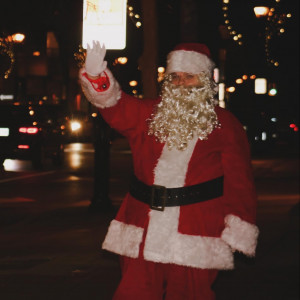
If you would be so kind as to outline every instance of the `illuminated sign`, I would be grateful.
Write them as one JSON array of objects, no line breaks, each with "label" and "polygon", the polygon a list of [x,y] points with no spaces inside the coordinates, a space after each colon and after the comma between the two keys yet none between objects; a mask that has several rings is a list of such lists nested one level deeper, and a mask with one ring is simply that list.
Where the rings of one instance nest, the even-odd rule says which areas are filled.
[{"label": "illuminated sign", "polygon": [[126,46],[126,27],[127,5],[127,0],[84,0],[83,7],[83,29],[82,44],[85,49],[88,42],[91,46],[93,40],[99,41],[101,44],[105,44],[106,49],[124,49]]},{"label": "illuminated sign", "polygon": [[267,92],[267,80],[264,78],[257,78],[255,81],[255,93],[258,94],[266,94]]},{"label": "illuminated sign", "polygon": [[14,98],[14,96],[12,95],[8,95],[0,94],[0,99],[1,101],[6,100],[13,100]]}]

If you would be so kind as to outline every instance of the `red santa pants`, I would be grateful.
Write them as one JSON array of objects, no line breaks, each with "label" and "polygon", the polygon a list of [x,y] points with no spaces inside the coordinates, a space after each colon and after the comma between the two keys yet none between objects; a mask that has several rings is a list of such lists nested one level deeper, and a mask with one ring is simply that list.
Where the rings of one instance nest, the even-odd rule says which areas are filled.
[{"label": "red santa pants", "polygon": [[211,300],[215,299],[215,295],[211,288],[211,286],[216,278],[218,271],[214,270],[199,269],[175,265],[173,264],[164,264],[145,261],[143,258],[133,259],[125,257],[121,257],[122,278],[113,298],[113,300],[198,300]]}]

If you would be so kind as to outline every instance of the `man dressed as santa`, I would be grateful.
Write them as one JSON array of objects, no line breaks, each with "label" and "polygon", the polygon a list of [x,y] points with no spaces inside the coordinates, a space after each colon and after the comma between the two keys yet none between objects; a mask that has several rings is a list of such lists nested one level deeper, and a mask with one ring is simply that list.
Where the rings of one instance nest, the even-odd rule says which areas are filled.
[{"label": "man dressed as santa", "polygon": [[229,112],[217,106],[216,95],[216,86],[212,76],[214,66],[209,50],[204,44],[192,43],[180,44],[168,55],[166,74],[159,99],[138,99],[123,92],[104,61],[105,47],[94,41],[92,46],[88,46],[85,66],[80,72],[82,88],[88,100],[97,107],[108,124],[127,138],[132,151],[134,170],[133,180],[116,217],[111,223],[102,248],[121,255],[122,278],[113,299],[118,300],[206,300],[215,299],[215,295],[211,288],[219,270],[234,269],[233,252],[238,251],[250,257],[254,256],[257,242],[258,230],[255,224],[256,206],[256,195],[253,181],[248,142],[244,129],[236,118]]}]

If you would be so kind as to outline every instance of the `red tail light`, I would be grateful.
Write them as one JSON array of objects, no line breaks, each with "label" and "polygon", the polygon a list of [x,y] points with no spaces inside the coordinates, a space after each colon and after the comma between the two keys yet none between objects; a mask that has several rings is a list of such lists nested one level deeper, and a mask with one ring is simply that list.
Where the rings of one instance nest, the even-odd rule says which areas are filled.
[{"label": "red tail light", "polygon": [[29,149],[30,148],[29,145],[18,145],[18,149]]},{"label": "red tail light", "polygon": [[19,131],[20,133],[33,134],[37,134],[38,132],[38,128],[36,127],[21,127],[20,129],[19,127]]}]

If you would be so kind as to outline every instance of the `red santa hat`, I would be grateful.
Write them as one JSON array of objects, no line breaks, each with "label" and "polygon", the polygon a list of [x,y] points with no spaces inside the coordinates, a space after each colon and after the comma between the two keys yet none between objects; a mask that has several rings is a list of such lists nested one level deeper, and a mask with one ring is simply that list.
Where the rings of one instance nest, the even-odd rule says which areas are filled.
[{"label": "red santa hat", "polygon": [[209,49],[205,44],[195,43],[182,43],[175,47],[173,51],[170,52],[167,58],[167,66],[166,75],[175,72],[184,72],[194,74],[198,74],[201,72],[207,72],[212,74],[214,69],[215,65],[211,58],[211,54]]}]

